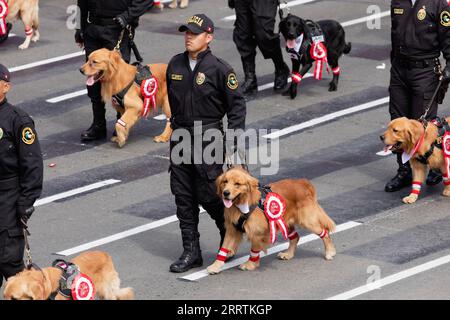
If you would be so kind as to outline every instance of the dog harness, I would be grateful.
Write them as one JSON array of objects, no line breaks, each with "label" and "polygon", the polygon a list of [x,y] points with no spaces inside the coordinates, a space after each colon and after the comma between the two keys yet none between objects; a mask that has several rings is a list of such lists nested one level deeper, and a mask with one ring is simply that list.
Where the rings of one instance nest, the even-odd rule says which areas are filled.
[{"label": "dog harness", "polygon": [[135,79],[129,84],[121,91],[117,94],[112,97],[115,103],[124,108],[124,100],[125,96],[133,84],[136,83],[140,88],[141,94],[144,100],[144,105],[141,114],[142,117],[147,117],[151,109],[154,108],[156,109],[156,95],[158,87],[157,79],[153,76],[149,67],[138,64],[136,72]]},{"label": "dog harness", "polygon": [[59,282],[58,293],[67,298],[70,298],[74,300],[93,300],[95,296],[95,288],[93,283],[91,279],[86,275],[81,273],[78,266],[70,262],[67,262],[61,259],[56,259],[52,264],[52,266],[58,268],[63,271]]},{"label": "dog harness", "polygon": [[0,36],[3,36],[8,33],[7,23],[6,22],[6,18],[8,14],[8,4],[6,0],[0,0]]}]

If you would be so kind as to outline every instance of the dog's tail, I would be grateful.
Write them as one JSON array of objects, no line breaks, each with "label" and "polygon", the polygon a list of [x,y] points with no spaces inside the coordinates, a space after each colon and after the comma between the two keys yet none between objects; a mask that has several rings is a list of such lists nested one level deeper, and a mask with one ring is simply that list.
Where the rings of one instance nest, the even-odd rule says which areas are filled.
[{"label": "dog's tail", "polygon": [[352,47],[351,42],[347,43],[346,43],[344,48],[343,53],[346,54],[350,53]]},{"label": "dog's tail", "polygon": [[123,288],[119,289],[116,293],[116,299],[119,300],[134,300],[135,294],[134,295],[134,290],[130,287],[126,287],[128,288]]},{"label": "dog's tail", "polygon": [[322,212],[322,214],[319,219],[322,226],[325,229],[329,232],[334,232],[336,228],[336,226],[334,222],[327,214],[323,208],[319,205],[320,209]]}]

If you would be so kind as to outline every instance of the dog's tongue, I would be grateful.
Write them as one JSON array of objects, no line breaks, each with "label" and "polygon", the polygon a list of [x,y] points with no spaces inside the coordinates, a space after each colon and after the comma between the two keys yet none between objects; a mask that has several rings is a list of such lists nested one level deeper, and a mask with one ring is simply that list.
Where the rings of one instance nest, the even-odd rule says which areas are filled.
[{"label": "dog's tongue", "polygon": [[294,39],[292,40],[287,40],[286,42],[286,46],[290,49],[291,49],[295,48],[296,42],[296,40]]},{"label": "dog's tongue", "polygon": [[390,151],[393,147],[392,145],[391,145],[387,145],[386,147],[385,145],[384,152],[386,152]]},{"label": "dog's tongue", "polygon": [[87,86],[91,86],[94,85],[95,82],[94,77],[95,76],[89,76],[87,79],[86,84]]},{"label": "dog's tongue", "polygon": [[223,202],[226,208],[229,208],[233,205],[232,200],[223,199]]}]

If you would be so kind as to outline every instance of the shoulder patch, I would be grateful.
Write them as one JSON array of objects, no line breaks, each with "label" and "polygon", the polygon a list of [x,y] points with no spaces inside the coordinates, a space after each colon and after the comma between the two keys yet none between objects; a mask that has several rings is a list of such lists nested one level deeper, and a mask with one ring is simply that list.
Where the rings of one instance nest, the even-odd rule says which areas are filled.
[{"label": "shoulder patch", "polygon": [[238,87],[238,81],[236,76],[235,73],[231,73],[228,75],[227,84],[228,88],[230,88],[232,90],[236,90]]},{"label": "shoulder patch", "polygon": [[25,144],[30,145],[34,143],[36,136],[35,138],[35,134],[33,131],[30,127],[25,127],[22,131],[22,140]]},{"label": "shoulder patch", "polygon": [[444,27],[449,27],[450,25],[450,13],[447,11],[443,11],[440,15],[440,21],[441,25],[446,26]]}]

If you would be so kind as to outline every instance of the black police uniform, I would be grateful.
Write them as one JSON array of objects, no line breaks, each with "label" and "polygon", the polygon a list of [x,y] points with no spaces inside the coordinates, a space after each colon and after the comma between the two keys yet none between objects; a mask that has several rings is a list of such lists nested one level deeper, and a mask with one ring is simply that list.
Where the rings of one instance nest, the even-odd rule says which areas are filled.
[{"label": "black police uniform", "polygon": [[[222,129],[222,118],[227,114],[228,122],[228,129],[245,129],[246,108],[245,101],[240,91],[234,71],[227,63],[216,57],[208,49],[198,55],[196,67],[191,71],[187,52],[177,55],[170,61],[167,71],[167,85],[172,117],[171,124],[174,130],[184,128],[194,133],[194,121],[202,121],[203,131],[211,128]],[[199,216],[199,203],[214,220],[219,229],[222,242],[225,234],[223,201],[216,194],[215,180],[222,173],[223,159],[219,163],[209,164],[175,164],[171,158],[170,173],[170,180],[171,190],[174,195],[177,208],[177,216],[180,222],[184,251],[180,259],[171,266],[171,272],[183,272],[193,267],[202,265],[198,228]],[[171,153],[177,142],[172,139],[170,145]],[[194,163],[193,158],[196,151],[192,149],[190,155],[191,163]],[[214,142],[220,148],[221,144],[223,148],[223,140]],[[191,146],[195,138],[192,133],[191,138]],[[203,144],[202,149],[209,144],[209,142]],[[176,135],[176,131],[173,132],[172,138]]]},{"label": "black police uniform", "polygon": [[[77,32],[75,41],[84,43],[86,54],[86,59],[94,51],[103,48],[111,50],[115,47],[118,41],[122,30],[125,25],[131,25],[133,32],[138,25],[139,17],[146,12],[149,6],[153,4],[153,0],[78,0],[81,16],[81,32]],[[101,83],[98,82],[91,86],[87,86],[88,95],[91,99],[94,119],[91,127],[81,135],[81,140],[93,140],[106,137],[105,103],[102,99],[101,94]],[[130,61],[131,48],[127,31],[125,31],[120,48],[121,55],[126,62]],[[123,21],[123,26],[119,23],[119,19]]]},{"label": "black police uniform", "polygon": [[24,111],[11,105],[4,99],[0,104],[0,287],[3,279],[14,275],[24,269],[23,257],[24,247],[23,229],[20,221],[25,211],[30,214],[30,209],[41,193],[43,180],[43,164],[41,152],[33,121]]},{"label": "black police uniform", "polygon": [[[399,117],[405,117],[413,119],[419,119],[429,103],[438,84],[440,64],[439,59],[441,52],[448,63],[444,69],[445,82],[447,82],[450,75],[450,8],[446,0],[416,0],[413,6],[412,0],[391,0],[391,9],[392,30],[391,35],[392,45],[391,60],[392,64],[389,90],[390,96],[389,110],[392,120]],[[397,160],[399,167],[398,175],[386,185],[385,190],[389,192],[398,190],[405,186],[409,186],[412,178],[409,164],[402,165],[401,154],[397,154]],[[437,115],[437,102],[435,99],[427,115],[427,120]],[[441,177],[432,172],[426,184],[435,184],[441,182]]]},{"label": "black police uniform", "polygon": [[241,56],[245,77],[245,82],[242,86],[243,94],[253,94],[257,89],[257,82],[255,72],[255,65],[256,47],[259,47],[265,59],[272,59],[275,65],[275,90],[283,89],[286,85],[290,71],[288,66],[284,63],[282,53],[279,34],[274,32],[276,16],[279,0],[229,0],[230,7],[234,7],[236,12],[236,20],[234,25],[233,40]]}]

